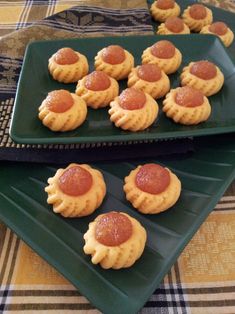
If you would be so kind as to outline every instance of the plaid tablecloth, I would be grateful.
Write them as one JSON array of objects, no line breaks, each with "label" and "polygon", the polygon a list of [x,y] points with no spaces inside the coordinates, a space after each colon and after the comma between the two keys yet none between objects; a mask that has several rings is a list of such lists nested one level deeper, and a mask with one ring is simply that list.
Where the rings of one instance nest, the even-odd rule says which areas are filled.
[{"label": "plaid tablecloth", "polygon": [[[153,295],[141,311],[141,313],[210,313],[216,314],[225,313],[235,314],[235,183],[229,188],[216,207],[201,227]],[[9,229],[0,224],[0,281],[1,285],[0,294],[0,313],[56,313],[71,313],[75,311],[79,313],[99,313],[73,286],[34,252]],[[15,46],[15,41],[5,35],[40,20],[45,17],[74,6],[79,6],[79,10],[84,12],[84,18],[93,36],[92,27],[99,19],[108,18],[116,12],[117,20],[121,13],[130,22],[130,32],[143,33],[151,33],[149,26],[144,22],[147,18],[147,7],[144,0],[135,0],[129,1],[125,0],[107,1],[101,0],[79,1],[55,1],[0,1],[0,36],[4,37],[3,45],[9,45],[9,54],[6,58],[21,52],[24,47]],[[37,37],[33,30],[34,24],[29,28],[25,41],[31,33],[33,40],[45,36],[44,38],[61,37],[67,37],[67,30],[59,30],[51,27],[55,20],[50,19],[43,23],[38,22],[39,32]],[[209,1],[202,1],[235,11],[234,1]],[[107,28],[107,33],[101,32],[105,35],[115,33],[118,29]],[[20,31],[16,34],[15,39],[24,37]],[[128,21],[124,30],[128,29]],[[1,59],[0,67],[4,64]],[[0,51],[5,47],[0,47]]]}]

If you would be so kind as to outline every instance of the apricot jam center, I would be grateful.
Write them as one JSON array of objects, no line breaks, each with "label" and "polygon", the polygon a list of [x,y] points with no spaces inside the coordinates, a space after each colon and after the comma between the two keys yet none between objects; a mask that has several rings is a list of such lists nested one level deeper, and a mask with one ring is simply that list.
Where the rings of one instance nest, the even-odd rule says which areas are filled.
[{"label": "apricot jam center", "polygon": [[85,169],[79,166],[73,166],[63,172],[63,174],[59,177],[58,184],[61,191],[66,194],[70,196],[79,196],[83,195],[89,191],[92,185],[93,181],[92,175]]},{"label": "apricot jam center", "polygon": [[116,45],[111,45],[105,48],[104,49],[102,53],[102,58],[104,62],[108,63],[113,65],[122,63],[125,59],[125,53],[124,49],[120,46]]},{"label": "apricot jam center", "polygon": [[139,65],[137,72],[137,76],[141,79],[150,82],[154,82],[160,80],[162,75],[161,74],[161,70],[157,65],[151,64],[145,64],[140,66]]},{"label": "apricot jam center", "polygon": [[192,18],[197,20],[202,19],[204,19],[206,17],[207,13],[206,9],[203,5],[199,4],[195,4],[191,6],[189,10],[189,13]]},{"label": "apricot jam center", "polygon": [[210,62],[205,60],[206,61],[200,61],[196,62],[192,65],[190,69],[190,73],[202,79],[207,80],[213,79],[216,76],[217,72],[216,68],[214,64]]},{"label": "apricot jam center", "polygon": [[79,59],[79,57],[75,51],[73,49],[69,48],[63,48],[59,50],[58,50],[55,55],[54,59],[57,64],[64,65],[68,65],[76,63]]},{"label": "apricot jam center", "polygon": [[175,54],[175,47],[170,41],[166,40],[162,40],[154,44],[151,48],[151,53],[156,57],[163,59],[168,59],[172,58]]},{"label": "apricot jam center", "polygon": [[156,5],[159,9],[164,10],[170,9],[174,8],[175,2],[174,0],[157,0]]},{"label": "apricot jam center", "polygon": [[226,34],[227,33],[227,29],[228,29],[226,24],[222,22],[216,22],[212,24],[209,27],[209,31],[220,36],[222,36]]},{"label": "apricot jam center", "polygon": [[174,33],[179,33],[183,31],[184,29],[184,24],[182,20],[180,18],[176,17],[170,17],[165,21],[165,25],[168,30]]},{"label": "apricot jam center", "polygon": [[135,183],[138,188],[144,192],[146,192],[152,194],[158,194],[164,191],[169,186],[170,182],[170,176],[169,171],[162,167],[162,166],[155,164],[144,164],[139,170],[137,174],[135,179]]},{"label": "apricot jam center", "polygon": [[176,92],[175,101],[178,105],[186,107],[194,107],[202,105],[204,100],[204,96],[202,92],[193,88],[188,86],[183,86],[185,87],[182,87]]},{"label": "apricot jam center", "polygon": [[94,71],[88,75],[85,80],[85,87],[90,90],[95,91],[102,91],[107,89],[110,87],[111,83],[110,79],[107,74],[101,71]]},{"label": "apricot jam center", "polygon": [[71,108],[73,106],[74,102],[74,101],[70,93],[66,90],[56,90],[49,93],[45,100],[46,107],[51,111],[57,113],[61,113],[65,112]]},{"label": "apricot jam center", "polygon": [[114,212],[110,212],[108,213],[103,215],[99,218],[98,218],[95,229],[95,237],[97,241],[104,245],[109,246],[116,246],[120,245],[125,242],[131,237],[133,230],[132,224],[129,218],[123,214],[122,213]]},{"label": "apricot jam center", "polygon": [[143,108],[146,102],[146,97],[144,93],[144,92],[141,91],[133,88],[127,88],[120,94],[119,99],[119,106],[126,110],[135,110]]}]

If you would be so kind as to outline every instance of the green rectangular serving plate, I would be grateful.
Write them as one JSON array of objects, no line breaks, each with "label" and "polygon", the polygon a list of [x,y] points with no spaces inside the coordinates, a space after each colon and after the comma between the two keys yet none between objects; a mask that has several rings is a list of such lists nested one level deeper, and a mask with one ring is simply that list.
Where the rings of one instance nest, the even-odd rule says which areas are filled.
[{"label": "green rectangular serving plate", "polygon": [[[10,135],[15,142],[27,144],[69,143],[100,142],[110,142],[136,140],[161,139],[224,133],[235,131],[235,111],[234,107],[235,91],[235,68],[223,45],[219,39],[212,35],[195,35],[161,36],[155,35],[151,36],[116,37],[102,38],[70,39],[51,41],[32,42],[27,49],[19,82],[10,131]],[[170,76],[172,89],[180,85],[179,75],[183,67],[191,61],[206,59],[210,60],[219,66],[225,77],[225,83],[220,92],[210,98],[212,113],[207,122],[194,126],[185,126],[178,124],[167,118],[161,109],[161,101],[158,101],[160,106],[160,113],[154,124],[146,130],[141,132],[134,132],[124,131],[116,127],[110,122],[107,108],[96,110],[89,109],[87,118],[84,124],[75,130],[68,132],[53,132],[45,127],[38,118],[38,108],[42,101],[51,90],[64,88],[74,92],[76,84],[63,84],[53,80],[47,69],[49,57],[61,47],[71,47],[87,56],[91,72],[93,68],[93,61],[96,54],[102,48],[111,44],[121,45],[135,56],[135,65],[141,64],[141,57],[143,50],[159,40],[166,38],[174,43],[183,54],[183,62],[177,73]],[[121,81],[120,86],[121,90],[126,87],[126,81]]]},{"label": "green rectangular serving plate", "polygon": [[[101,207],[93,214],[85,218],[67,219],[53,213],[52,208],[46,202],[47,196],[43,189],[47,184],[47,178],[54,175],[57,167],[49,165],[22,163],[23,164],[0,163],[0,201],[1,205],[0,219],[15,232],[39,254],[61,272],[85,296],[99,309],[104,313],[121,314],[126,313],[130,314],[135,313],[143,306],[193,235],[216,204],[235,175],[235,149],[230,137],[215,137],[196,143],[196,152],[190,157],[165,159],[118,162],[104,162],[91,165],[101,170],[104,175],[107,186],[107,195]],[[91,264],[90,257],[83,254],[83,235],[88,228],[88,224],[99,214],[113,210],[123,211],[138,219],[147,231],[147,243],[142,257],[129,269],[118,270],[103,270],[100,266]],[[156,162],[167,166],[175,172],[182,182],[182,194],[174,207],[163,213],[156,215],[143,215],[139,213],[126,201],[123,189],[123,179],[134,167],[147,162]],[[216,144],[221,139],[225,145]]]}]

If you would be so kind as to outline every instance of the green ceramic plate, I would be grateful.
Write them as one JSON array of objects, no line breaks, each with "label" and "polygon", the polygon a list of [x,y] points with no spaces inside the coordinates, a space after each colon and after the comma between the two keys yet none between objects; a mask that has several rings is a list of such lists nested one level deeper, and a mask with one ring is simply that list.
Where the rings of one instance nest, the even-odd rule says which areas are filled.
[{"label": "green ceramic plate", "polygon": [[[121,314],[125,313],[132,314],[142,307],[148,299],[185,246],[217,202],[234,176],[235,172],[235,152],[233,148],[231,138],[220,137],[225,145],[216,144],[220,138],[212,137],[210,142],[206,141],[196,144],[196,153],[191,157],[180,159],[160,160],[131,161],[116,163],[101,163],[92,165],[103,172],[107,186],[107,195],[101,207],[91,216],[80,219],[66,219],[53,213],[50,206],[46,202],[46,194],[44,190],[48,177],[52,176],[56,170],[54,166],[35,164],[22,164],[0,163],[0,201],[1,205],[0,219],[13,230],[38,253],[56,268],[69,280],[99,309],[104,313]],[[93,220],[97,215],[112,210],[123,211],[138,219],[146,228],[148,236],[147,245],[141,258],[129,269],[116,271],[112,270],[104,270],[99,266],[95,266],[90,262],[90,258],[83,253],[83,235],[87,230],[89,222]],[[173,208],[164,213],[157,215],[142,215],[136,212],[126,200],[122,189],[124,177],[137,165],[146,162],[158,162],[169,167],[175,172],[182,182],[182,193],[178,202]]]},{"label": "green ceramic plate", "polygon": [[[192,35],[172,36],[157,36],[98,38],[82,39],[73,39],[54,41],[35,42],[29,45],[26,54],[20,78],[13,116],[10,132],[10,134],[14,141],[22,143],[38,144],[51,143],[68,143],[122,141],[133,140],[172,138],[190,136],[196,136],[231,132],[235,130],[235,113],[233,100],[235,97],[235,68],[224,47],[217,37],[208,35],[190,36]],[[188,64],[191,61],[206,59],[211,60],[219,66],[223,72],[225,77],[225,83],[223,89],[216,95],[209,98],[212,106],[212,113],[209,119],[204,123],[194,126],[182,126],[165,117],[165,114],[161,111],[155,123],[145,131],[136,133],[124,131],[116,127],[110,122],[107,108],[98,110],[89,109],[88,116],[84,124],[74,131],[62,133],[55,133],[44,127],[38,117],[38,107],[49,91],[62,88],[67,88],[71,91],[75,91],[75,84],[60,84],[52,79],[48,72],[47,68],[48,58],[56,51],[62,47],[68,46],[78,50],[86,55],[89,61],[90,66],[90,70],[93,70],[93,61],[97,51],[110,44],[119,44],[131,52],[135,57],[135,61],[136,65],[141,63],[141,54],[146,47],[150,46],[158,40],[166,38],[170,40],[180,49],[183,55],[183,62],[181,67],[177,73],[171,76],[171,85],[173,88],[179,86],[179,74],[183,66]],[[125,81],[120,84],[122,90],[126,85]]]}]

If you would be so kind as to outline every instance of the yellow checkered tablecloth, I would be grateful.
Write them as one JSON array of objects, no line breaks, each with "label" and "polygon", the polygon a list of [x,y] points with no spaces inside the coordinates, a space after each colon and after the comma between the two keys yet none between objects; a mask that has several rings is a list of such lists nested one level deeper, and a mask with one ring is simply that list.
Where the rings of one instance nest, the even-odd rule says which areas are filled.
[{"label": "yellow checkered tablecloth", "polygon": [[137,8],[142,6],[143,1],[139,0],[125,1],[117,0],[113,1],[97,0],[52,0],[44,1],[46,0],[28,1],[22,1],[0,1],[0,37],[5,35],[11,32],[30,25],[34,22],[41,20],[44,18],[57,13],[78,5],[92,6],[108,8],[108,7],[115,8],[121,8],[123,3],[123,7],[128,8],[132,8],[133,7]]},{"label": "yellow checkered tablecloth", "polygon": [[30,25],[36,20],[40,20],[57,12],[62,11],[75,5],[77,1],[0,1],[0,36],[5,35],[11,32]]},{"label": "yellow checkered tablecloth", "polygon": [[[47,1],[40,0],[36,1],[0,1],[0,36],[3,36],[11,32],[30,25],[34,22],[59,12],[65,10],[74,6],[83,4],[87,5],[90,1],[78,1],[74,0],[64,1],[57,0]],[[97,4],[101,3],[103,1],[92,1],[92,3]]]},{"label": "yellow checkered tablecloth", "polygon": [[[226,313],[235,314],[235,183],[229,188],[216,207],[187,246],[160,286],[149,300],[157,303],[158,307],[148,307],[142,309],[141,313],[208,313],[219,314]],[[9,229],[0,223],[0,281],[3,292],[11,288],[13,293],[7,295],[1,294],[0,312],[7,313],[56,313],[68,313],[76,311],[80,313],[99,313],[68,281],[34,252]],[[35,21],[76,5],[88,5],[118,7],[140,7],[144,4],[142,0],[124,1],[114,1],[90,0],[88,1],[0,1],[0,36],[4,36],[23,27],[28,26]],[[217,1],[210,0],[202,2],[210,3],[235,12],[235,1]],[[184,306],[175,308],[175,303],[187,302],[187,311]],[[182,291],[183,290],[184,301],[182,301]],[[161,302],[166,299],[167,303]]]},{"label": "yellow checkered tablecloth", "polygon": [[[111,1],[113,2],[102,0],[85,0],[81,1],[73,0],[56,0],[46,1],[42,0],[32,1],[23,1],[20,0],[16,1],[0,1],[0,36],[2,36],[26,26],[28,26],[35,21],[40,20],[51,15],[56,13],[67,9],[77,5],[87,5],[91,4],[95,6],[99,5],[116,7],[120,7],[121,0]],[[235,5],[234,1],[228,0],[202,0],[201,2],[207,3],[235,12]],[[132,0],[130,6],[131,7],[137,7],[141,5],[141,1],[136,0]],[[128,1],[124,1],[127,3],[128,7]]]}]

